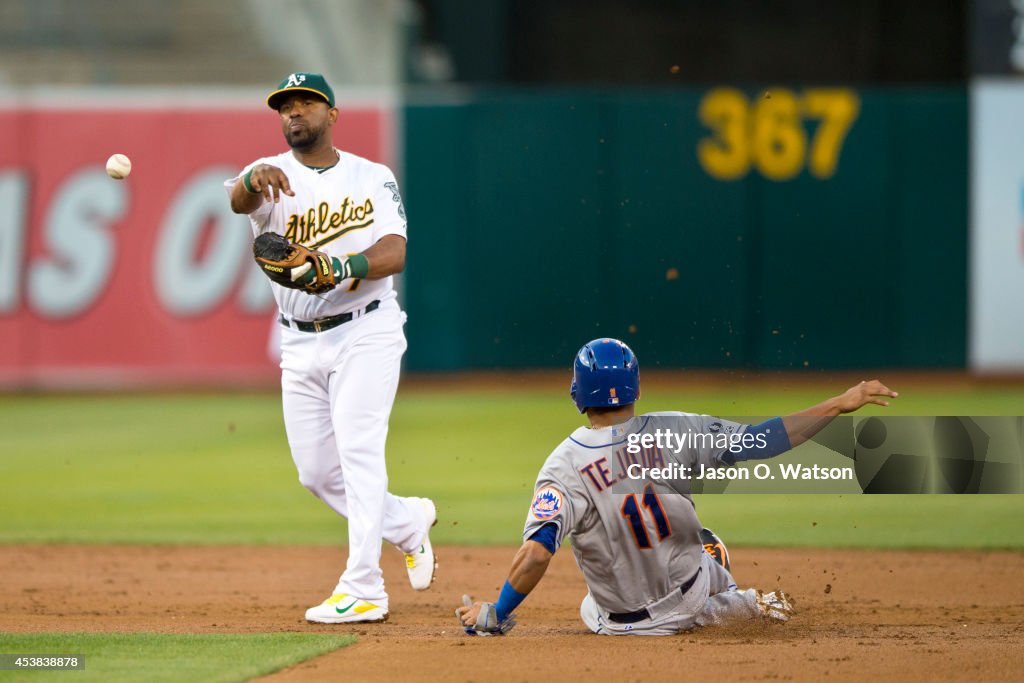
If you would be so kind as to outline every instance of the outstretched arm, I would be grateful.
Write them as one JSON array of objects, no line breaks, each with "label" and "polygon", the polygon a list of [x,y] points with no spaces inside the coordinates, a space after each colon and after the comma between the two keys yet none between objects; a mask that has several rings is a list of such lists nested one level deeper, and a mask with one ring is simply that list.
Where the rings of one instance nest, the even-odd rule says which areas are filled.
[{"label": "outstretched arm", "polygon": [[295,193],[291,189],[287,176],[280,168],[266,164],[259,164],[248,171],[237,180],[231,191],[230,205],[233,212],[240,214],[250,214],[260,207],[264,202],[279,202],[281,192],[292,197]]},{"label": "outstretched arm", "polygon": [[496,603],[477,602],[457,608],[456,615],[466,627],[475,628],[478,624],[482,610],[495,609],[498,624],[506,621],[512,612],[537,585],[545,574],[553,555],[543,543],[531,539],[524,542],[514,558],[507,580]]},{"label": "outstretched arm", "polygon": [[853,412],[868,404],[888,406],[890,402],[884,399],[898,397],[896,393],[877,380],[861,382],[841,394],[801,411],[782,417],[774,418],[748,428],[745,433],[755,436],[762,445],[723,454],[723,460],[729,464],[742,461],[767,459],[787,451],[807,441],[821,430],[837,415]]},{"label": "outstretched arm", "polygon": [[553,555],[545,546],[535,540],[527,540],[521,547],[514,558],[509,574],[508,581],[516,591],[524,595],[529,594],[537,585],[545,574]]},{"label": "outstretched arm", "polygon": [[808,440],[826,426],[835,417],[841,414],[851,413],[868,404],[888,406],[890,401],[884,399],[898,397],[898,392],[892,391],[878,380],[862,381],[842,394],[828,399],[821,403],[782,418],[791,446],[795,447]]}]

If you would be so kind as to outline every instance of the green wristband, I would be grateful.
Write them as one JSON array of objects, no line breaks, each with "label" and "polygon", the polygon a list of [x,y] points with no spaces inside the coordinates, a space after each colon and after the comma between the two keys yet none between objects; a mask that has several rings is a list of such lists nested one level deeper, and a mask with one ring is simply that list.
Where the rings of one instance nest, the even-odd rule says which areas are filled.
[{"label": "green wristband", "polygon": [[360,253],[352,255],[348,259],[348,264],[351,277],[356,278],[366,278],[368,274],[369,266],[368,260],[366,256]]},{"label": "green wristband", "polygon": [[368,260],[363,254],[355,254],[348,257],[344,262],[337,257],[331,257],[334,271],[335,277],[339,279],[358,278],[364,278],[367,276],[369,267]]},{"label": "green wristband", "polygon": [[251,176],[254,169],[249,169],[242,177],[243,184],[247,192],[251,194],[258,194],[260,193],[254,190],[251,184]]},{"label": "green wristband", "polygon": [[368,273],[368,259],[362,254],[355,254],[344,260],[337,257],[331,257],[332,265],[336,279],[342,280],[350,278],[365,278]]}]

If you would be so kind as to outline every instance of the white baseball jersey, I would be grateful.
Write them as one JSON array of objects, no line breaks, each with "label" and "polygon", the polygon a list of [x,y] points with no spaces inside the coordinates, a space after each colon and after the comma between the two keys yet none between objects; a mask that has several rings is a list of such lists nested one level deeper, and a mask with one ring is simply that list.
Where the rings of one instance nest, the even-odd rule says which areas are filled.
[{"label": "white baseball jersey", "polygon": [[708,467],[722,467],[721,457],[728,450],[710,445],[683,449],[677,452],[648,447],[635,454],[626,451],[629,434],[653,434],[656,429],[682,433],[741,433],[747,426],[714,417],[676,412],[659,412],[637,416],[622,424],[599,429],[579,428],[553,451],[542,467],[535,484],[535,495],[523,532],[526,541],[545,524],[556,523],[558,543],[571,534],[574,554],[593,597],[602,609],[612,612],[633,612],[675,591],[700,569],[704,552],[698,535],[701,528],[688,487],[667,481],[635,480],[626,476],[630,464],[662,468],[674,462],[691,467],[701,463]]},{"label": "white baseball jersey", "polygon": [[[384,236],[392,234],[406,238],[407,226],[398,185],[388,167],[336,149],[340,161],[328,170],[318,171],[304,165],[289,151],[275,156],[258,159],[224,184],[229,194],[240,176],[259,163],[279,167],[287,175],[294,197],[281,193],[279,203],[265,202],[249,215],[254,237],[264,232],[275,232],[293,241],[335,257],[343,257],[364,251]],[[270,283],[280,310],[289,319],[308,321],[361,309],[374,300],[385,302],[397,296],[390,276],[374,280],[346,280],[333,290],[322,295],[311,295],[302,290],[291,289]]]},{"label": "white baseball jersey", "polygon": [[[396,391],[406,342],[402,327],[406,317],[397,304],[392,277],[372,280],[346,280],[326,294],[316,295],[270,283],[283,316],[303,322],[359,310],[374,300],[381,300],[378,310],[320,332],[280,326],[282,407],[289,446],[302,484],[337,513],[349,520],[349,553],[345,569],[333,591],[366,600],[386,611],[389,602],[380,565],[382,537],[409,554],[422,546],[431,522],[420,500],[388,494],[385,455],[388,422]],[[386,235],[406,236],[407,226],[397,184],[389,168],[338,150],[338,164],[319,171],[304,165],[290,152],[255,160],[242,173],[261,163],[278,167],[285,173],[295,196],[280,195],[280,202],[265,201],[249,216],[254,236],[270,231],[336,258],[362,252]],[[224,182],[229,195],[241,175]]]}]

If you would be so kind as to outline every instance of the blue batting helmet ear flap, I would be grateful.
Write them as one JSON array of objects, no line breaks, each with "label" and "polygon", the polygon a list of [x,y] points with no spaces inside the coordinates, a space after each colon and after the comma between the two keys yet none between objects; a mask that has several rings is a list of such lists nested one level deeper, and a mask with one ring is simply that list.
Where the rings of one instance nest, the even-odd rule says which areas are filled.
[{"label": "blue batting helmet ear flap", "polygon": [[582,347],[576,355],[570,394],[581,414],[589,407],[618,407],[634,403],[639,395],[639,366],[636,356],[624,342],[614,339],[603,338],[593,340]]}]

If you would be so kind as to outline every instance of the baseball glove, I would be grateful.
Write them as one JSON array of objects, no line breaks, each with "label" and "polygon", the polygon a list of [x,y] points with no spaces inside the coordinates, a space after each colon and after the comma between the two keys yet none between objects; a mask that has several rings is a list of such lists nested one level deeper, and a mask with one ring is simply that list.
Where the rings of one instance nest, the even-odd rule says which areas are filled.
[{"label": "baseball glove", "polygon": [[286,238],[274,232],[266,232],[259,235],[253,243],[253,254],[258,265],[271,280],[287,288],[300,289],[312,294],[324,293],[334,288],[338,282],[336,278],[331,257],[324,252],[312,250],[300,244],[291,242]]}]

